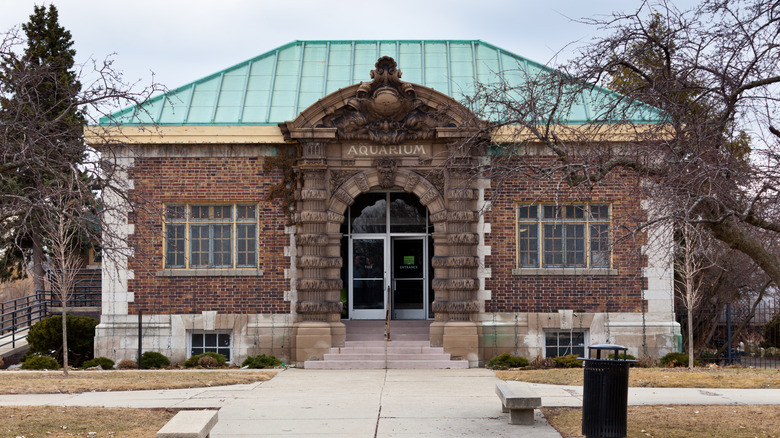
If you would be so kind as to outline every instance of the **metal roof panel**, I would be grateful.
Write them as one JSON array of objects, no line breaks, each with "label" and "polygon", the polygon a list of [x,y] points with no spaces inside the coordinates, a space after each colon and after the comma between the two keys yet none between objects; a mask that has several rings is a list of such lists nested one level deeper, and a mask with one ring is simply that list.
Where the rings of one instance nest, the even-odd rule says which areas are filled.
[{"label": "metal roof panel", "polygon": [[[238,125],[274,124],[293,119],[307,107],[328,94],[357,82],[370,80],[370,73],[379,56],[390,56],[396,59],[404,81],[425,85],[459,100],[473,94],[477,83],[494,84],[502,78],[512,85],[522,84],[539,72],[550,71],[547,67],[479,40],[325,40],[321,41],[295,41],[191,83],[154,97],[142,106],[126,108],[100,120],[100,125],[144,125],[154,123],[177,126],[193,124]],[[585,123],[599,113],[598,109],[614,103],[619,96],[604,89],[595,87],[573,103],[563,123]],[[630,114],[639,121],[660,119],[657,110],[639,106]],[[520,100],[524,96],[509,95]],[[496,115],[500,109],[494,108]]]}]

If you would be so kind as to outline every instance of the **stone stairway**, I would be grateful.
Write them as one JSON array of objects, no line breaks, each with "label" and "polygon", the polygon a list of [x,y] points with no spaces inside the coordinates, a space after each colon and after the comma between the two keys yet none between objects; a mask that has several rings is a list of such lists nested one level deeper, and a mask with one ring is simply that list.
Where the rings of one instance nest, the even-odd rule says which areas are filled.
[{"label": "stone stairway", "polygon": [[431,347],[429,339],[429,329],[430,321],[391,321],[391,341],[384,341],[384,321],[344,321],[347,328],[347,339],[344,347],[334,347],[325,355],[323,360],[304,361],[304,368],[333,370],[340,369],[433,369],[468,368],[468,360],[451,360],[450,354],[444,352],[443,347]]}]

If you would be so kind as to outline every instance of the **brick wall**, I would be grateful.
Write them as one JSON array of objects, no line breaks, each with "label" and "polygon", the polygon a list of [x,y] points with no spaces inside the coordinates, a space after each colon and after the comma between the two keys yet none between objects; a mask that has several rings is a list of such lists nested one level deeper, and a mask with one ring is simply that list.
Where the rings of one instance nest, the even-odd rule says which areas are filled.
[{"label": "brick wall", "polygon": [[[486,279],[486,289],[491,290],[491,298],[486,304],[486,312],[555,312],[560,309],[571,309],[577,312],[640,312],[642,308],[642,290],[644,286],[642,268],[646,263],[639,246],[647,242],[645,233],[633,233],[646,216],[640,205],[638,178],[625,172],[614,172],[610,177],[592,188],[570,188],[555,177],[541,180],[518,176],[503,180],[499,188],[495,183],[485,195],[494,203],[485,220],[491,224],[491,233],[486,235],[486,245],[491,246],[491,255],[486,257],[486,265],[491,268],[492,278]],[[512,275],[512,269],[516,267],[515,209],[518,202],[551,203],[599,202],[612,204],[612,232],[617,241],[612,249],[612,268],[618,271],[613,275],[550,275],[540,276]],[[531,165],[550,166],[549,158],[535,157],[528,160]]]},{"label": "brick wall", "polygon": [[[130,237],[136,256],[129,261],[129,268],[134,271],[134,279],[129,281],[129,292],[134,293],[134,301],[129,304],[129,313],[145,312],[158,314],[195,313],[210,310],[228,314],[277,313],[290,313],[289,302],[284,301],[284,292],[290,289],[289,279],[285,279],[284,272],[290,265],[289,257],[284,256],[284,248],[289,245],[289,235],[284,232],[286,220],[278,201],[267,201],[267,195],[270,187],[281,180],[281,172],[265,173],[263,169],[264,157],[157,157],[153,158],[137,158],[130,175],[135,184],[131,196],[137,197],[141,206],[148,199],[148,208],[140,208],[130,215],[130,223],[135,223],[135,233]],[[215,202],[236,203],[258,203],[259,223],[258,268],[264,272],[262,276],[214,277],[160,277],[155,274],[163,268],[162,204],[173,203]]]}]

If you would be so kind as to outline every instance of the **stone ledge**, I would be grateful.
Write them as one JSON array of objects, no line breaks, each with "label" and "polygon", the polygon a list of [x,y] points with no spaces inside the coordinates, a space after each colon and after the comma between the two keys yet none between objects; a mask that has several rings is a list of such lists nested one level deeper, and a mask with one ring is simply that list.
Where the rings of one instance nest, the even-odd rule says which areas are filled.
[{"label": "stone ledge", "polygon": [[202,438],[209,437],[211,429],[215,426],[218,421],[218,411],[212,410],[193,410],[189,411],[180,411],[167,423],[157,432],[156,438]]},{"label": "stone ledge", "polygon": [[618,275],[618,271],[616,269],[606,268],[516,268],[512,270],[512,275],[519,276],[601,276],[614,276]]},{"label": "stone ledge", "polygon": [[156,276],[161,277],[207,277],[211,276],[216,277],[232,277],[243,276],[258,277],[263,276],[264,272],[262,269],[164,269],[156,272]]}]

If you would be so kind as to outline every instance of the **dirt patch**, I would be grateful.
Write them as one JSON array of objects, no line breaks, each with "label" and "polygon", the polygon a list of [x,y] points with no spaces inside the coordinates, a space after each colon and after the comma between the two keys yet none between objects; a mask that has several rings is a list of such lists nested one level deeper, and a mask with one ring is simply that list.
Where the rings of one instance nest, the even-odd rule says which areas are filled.
[{"label": "dirt patch", "polygon": [[[699,368],[692,371],[679,368],[631,368],[629,375],[629,386],[634,387],[682,388],[780,388],[780,370],[772,369],[726,368],[713,369]],[[535,383],[566,385],[583,385],[583,368],[564,369],[520,370],[496,371],[496,375],[503,380],[514,380]]]},{"label": "dirt patch", "polygon": [[[735,438],[750,438],[757,437],[764,438],[780,436],[780,406],[775,405],[765,406],[710,406],[677,405],[673,406],[628,406],[627,423],[627,437],[632,438],[677,438],[681,437],[694,438],[726,437]],[[542,412],[553,427],[565,437],[581,437],[581,408],[543,408]]]},{"label": "dirt patch", "polygon": [[0,407],[0,437],[40,437],[63,438],[82,437],[145,438],[152,437],[175,415],[176,411],[165,409],[134,409],[83,407],[51,407],[26,406],[22,407]]},{"label": "dirt patch", "polygon": [[0,387],[0,394],[63,393],[74,393],[98,391],[147,390],[193,388],[252,383],[266,381],[272,378],[276,373],[275,371],[237,370],[179,370],[163,371],[159,370],[139,371],[71,371],[67,378],[60,372],[17,371],[13,372],[5,371],[0,374],[3,383]]}]

